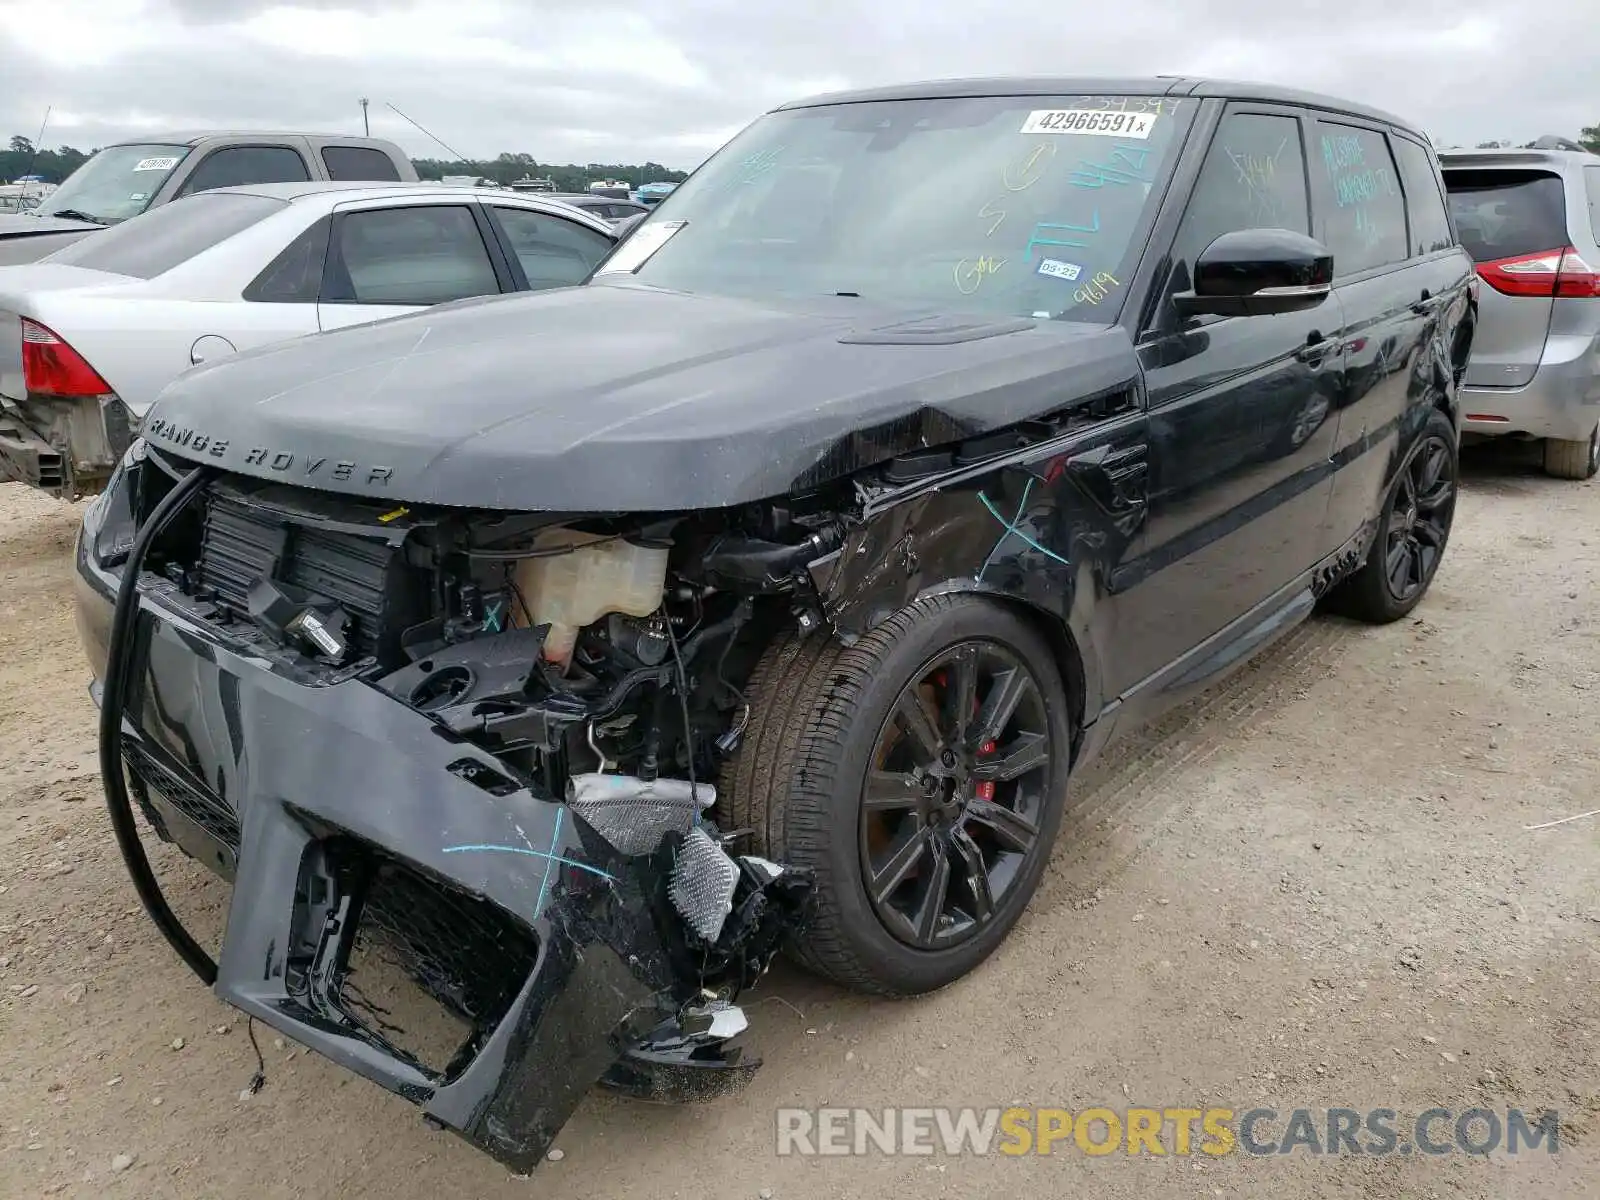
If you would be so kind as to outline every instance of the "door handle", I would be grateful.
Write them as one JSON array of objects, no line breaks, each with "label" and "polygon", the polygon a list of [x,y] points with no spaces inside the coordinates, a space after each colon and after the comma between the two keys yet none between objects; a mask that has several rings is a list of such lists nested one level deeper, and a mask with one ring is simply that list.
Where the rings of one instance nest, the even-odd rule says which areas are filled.
[{"label": "door handle", "polygon": [[1319,367],[1327,355],[1335,349],[1337,343],[1336,339],[1323,338],[1318,332],[1313,332],[1308,337],[1307,343],[1295,352],[1294,357],[1299,361],[1313,367]]},{"label": "door handle", "polygon": [[1412,313],[1419,315],[1426,315],[1434,311],[1440,301],[1432,295],[1428,289],[1422,289],[1419,301],[1410,306]]}]

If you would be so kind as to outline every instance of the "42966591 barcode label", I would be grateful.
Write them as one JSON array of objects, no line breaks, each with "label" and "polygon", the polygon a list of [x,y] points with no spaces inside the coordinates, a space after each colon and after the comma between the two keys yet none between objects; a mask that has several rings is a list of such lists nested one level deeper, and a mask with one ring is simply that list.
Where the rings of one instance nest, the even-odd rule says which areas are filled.
[{"label": "42966591 barcode label", "polygon": [[1122,112],[1087,109],[1068,109],[1064,110],[1036,110],[1029,113],[1021,128],[1023,134],[1080,134],[1145,139],[1149,137],[1157,118],[1156,114],[1144,112]]}]

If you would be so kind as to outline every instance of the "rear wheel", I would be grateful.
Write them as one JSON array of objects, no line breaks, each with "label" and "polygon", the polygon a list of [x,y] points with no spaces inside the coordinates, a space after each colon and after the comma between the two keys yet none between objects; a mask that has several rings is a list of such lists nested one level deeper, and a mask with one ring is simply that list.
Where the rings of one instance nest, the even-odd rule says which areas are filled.
[{"label": "rear wheel", "polygon": [[742,747],[724,777],[719,818],[730,829],[751,829],[756,851],[815,873],[818,903],[812,925],[792,949],[803,964],[849,988],[904,996],[935,990],[968,973],[995,949],[1021,915],[1041,876],[1063,811],[1072,733],[1067,694],[1049,645],[1021,616],[980,596],[946,596],[909,605],[847,649],[825,636],[785,639],[768,648],[748,688],[752,716]]},{"label": "rear wheel", "polygon": [[1376,537],[1363,565],[1328,597],[1331,610],[1371,623],[1388,623],[1399,619],[1415,608],[1429,588],[1443,556],[1452,525],[1457,489],[1458,456],[1454,427],[1448,417],[1434,409],[1400,469],[1381,510]]},{"label": "rear wheel", "polygon": [[1547,474],[1557,478],[1576,480],[1586,480],[1595,476],[1600,469],[1600,422],[1586,440],[1544,439],[1544,469]]}]

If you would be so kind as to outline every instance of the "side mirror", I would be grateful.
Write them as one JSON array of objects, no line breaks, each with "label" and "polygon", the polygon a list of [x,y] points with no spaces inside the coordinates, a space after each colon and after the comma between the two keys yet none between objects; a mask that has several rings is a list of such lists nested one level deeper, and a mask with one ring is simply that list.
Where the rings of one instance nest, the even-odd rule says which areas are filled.
[{"label": "side mirror", "polygon": [[1178,311],[1186,315],[1266,315],[1303,311],[1318,306],[1331,292],[1334,263],[1331,253],[1312,237],[1285,229],[1249,229],[1222,234],[1199,254],[1194,267],[1194,290],[1176,294],[1173,298]]}]

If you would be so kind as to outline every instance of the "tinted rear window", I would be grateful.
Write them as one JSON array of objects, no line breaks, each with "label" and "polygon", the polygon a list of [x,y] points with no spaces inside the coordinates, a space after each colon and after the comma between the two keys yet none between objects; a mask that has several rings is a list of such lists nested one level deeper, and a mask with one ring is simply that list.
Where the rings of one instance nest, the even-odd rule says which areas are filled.
[{"label": "tinted rear window", "polygon": [[370,148],[335,146],[328,146],[322,149],[322,158],[330,179],[338,181],[369,181],[400,182],[400,173],[392,159],[386,153]]},{"label": "tinted rear window", "polygon": [[158,207],[142,215],[82,239],[48,256],[45,260],[144,279],[154,278],[242,231],[287,206],[284,201],[251,195],[203,193]]},{"label": "tinted rear window", "polygon": [[1451,209],[1463,246],[1480,262],[1533,254],[1569,245],[1562,178],[1548,172],[1532,170],[1485,170],[1455,169],[1444,172]]}]

